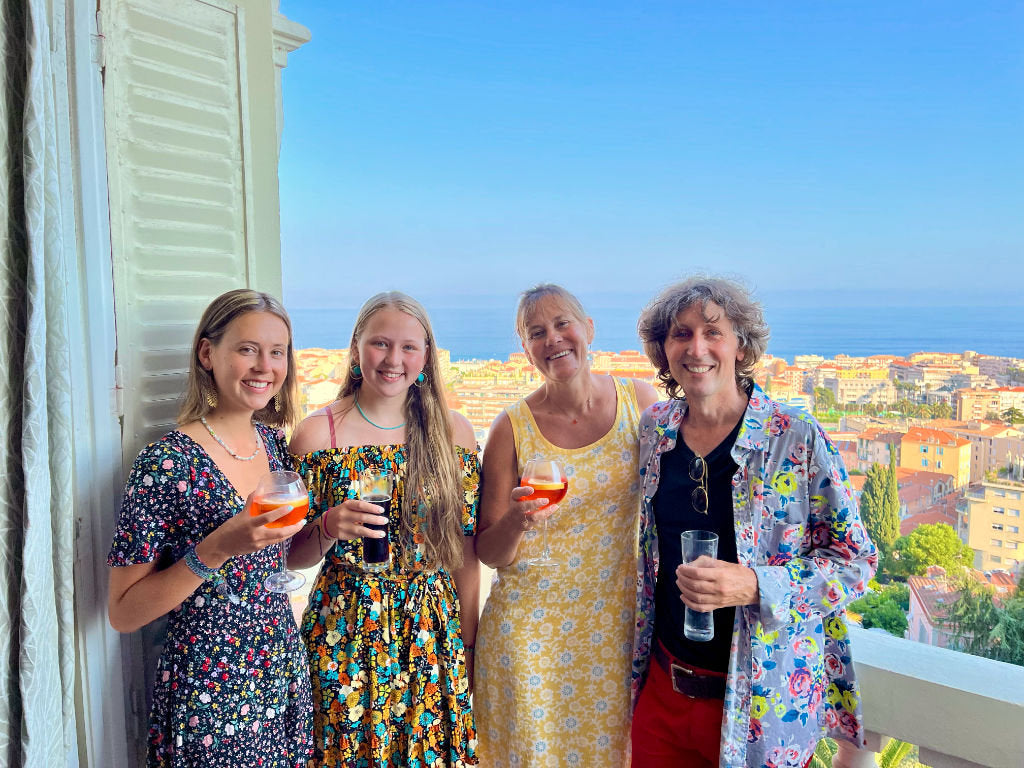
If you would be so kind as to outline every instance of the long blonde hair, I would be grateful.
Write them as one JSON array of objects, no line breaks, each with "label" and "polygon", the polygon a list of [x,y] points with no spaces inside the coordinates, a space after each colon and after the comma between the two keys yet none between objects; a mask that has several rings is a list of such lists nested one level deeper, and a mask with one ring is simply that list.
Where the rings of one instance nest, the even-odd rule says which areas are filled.
[{"label": "long blonde hair", "polygon": [[[420,503],[426,504],[426,535],[424,539],[425,556],[429,565],[454,570],[463,563],[463,520],[464,500],[461,466],[453,447],[453,433],[450,413],[445,401],[441,372],[434,335],[426,311],[416,300],[401,292],[391,291],[374,295],[361,308],[356,319],[350,344],[350,360],[355,358],[359,340],[372,316],[381,309],[394,309],[414,317],[424,329],[426,344],[426,357],[423,373],[427,379],[421,385],[409,386],[405,403],[407,453],[404,500],[401,518],[403,540],[412,541],[417,508]],[[357,394],[362,382],[350,367],[338,392],[337,400]]]},{"label": "long blonde hair", "polygon": [[217,389],[212,374],[203,367],[199,359],[199,344],[205,337],[215,346],[220,342],[231,322],[242,315],[251,312],[265,312],[275,315],[283,321],[288,331],[287,374],[279,393],[262,409],[254,414],[254,420],[271,426],[282,427],[294,424],[298,415],[298,385],[290,319],[282,304],[271,295],[249,289],[235,289],[220,295],[211,302],[202,315],[193,338],[185,390],[177,418],[178,425],[185,425],[207,415],[212,409],[208,401],[208,395],[216,396]]}]

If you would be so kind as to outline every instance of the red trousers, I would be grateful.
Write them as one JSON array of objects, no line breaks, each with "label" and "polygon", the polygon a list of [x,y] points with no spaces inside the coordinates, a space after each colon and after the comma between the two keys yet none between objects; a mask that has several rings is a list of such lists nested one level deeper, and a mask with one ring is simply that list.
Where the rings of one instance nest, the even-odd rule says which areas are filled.
[{"label": "red trousers", "polygon": [[691,698],[673,690],[670,677],[652,657],[647,679],[638,699],[631,728],[632,768],[718,768],[720,743],[724,701],[720,699]]}]

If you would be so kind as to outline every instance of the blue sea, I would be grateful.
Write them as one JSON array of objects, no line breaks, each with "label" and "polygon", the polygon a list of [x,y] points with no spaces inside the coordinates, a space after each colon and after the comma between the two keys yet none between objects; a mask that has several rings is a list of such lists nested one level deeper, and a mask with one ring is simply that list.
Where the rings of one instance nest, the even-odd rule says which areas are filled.
[{"label": "blue sea", "polygon": [[[1024,358],[1024,306],[1000,305],[943,306],[912,305],[877,302],[855,306],[832,304],[810,305],[783,299],[764,303],[766,319],[771,331],[768,353],[790,360],[797,354],[815,354],[831,357],[841,353],[853,356],[888,354],[903,356],[919,351],[959,353],[968,350],[991,355]],[[439,345],[450,350],[452,359],[504,359],[521,348],[513,327],[514,301],[502,306],[449,306],[425,302]],[[347,348],[357,308],[292,308],[295,348]],[[643,302],[631,306],[609,306],[591,302],[586,305],[594,320],[596,333],[593,349],[607,351],[642,350],[636,331],[636,321]]]}]

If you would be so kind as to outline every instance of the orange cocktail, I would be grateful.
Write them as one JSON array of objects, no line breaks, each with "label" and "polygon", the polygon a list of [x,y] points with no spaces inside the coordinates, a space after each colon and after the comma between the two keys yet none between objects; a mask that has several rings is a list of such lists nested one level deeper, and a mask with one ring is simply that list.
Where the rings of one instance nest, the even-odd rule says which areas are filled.
[{"label": "orange cocktail", "polygon": [[276,520],[266,523],[267,528],[280,528],[297,523],[305,519],[308,512],[309,500],[307,495],[298,496],[287,494],[270,494],[254,500],[250,512],[254,516],[266,513],[290,505],[294,509]]},{"label": "orange cocktail", "polygon": [[520,498],[520,501],[524,501],[543,500],[545,503],[533,512],[538,512],[550,506],[559,502],[566,496],[568,483],[564,480],[556,483],[536,481],[524,476],[521,481],[521,486],[530,486],[534,491],[528,496]]}]

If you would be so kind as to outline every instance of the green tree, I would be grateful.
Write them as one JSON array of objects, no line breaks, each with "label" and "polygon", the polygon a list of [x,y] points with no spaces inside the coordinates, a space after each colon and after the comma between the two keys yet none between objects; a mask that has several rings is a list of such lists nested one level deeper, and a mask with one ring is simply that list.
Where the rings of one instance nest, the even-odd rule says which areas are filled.
[{"label": "green tree", "polygon": [[825,387],[814,387],[813,392],[816,411],[827,411],[835,406],[836,402],[834,393],[829,389]]},{"label": "green tree", "polygon": [[1011,407],[1000,413],[1000,418],[1004,421],[1012,423],[1019,423],[1024,422],[1024,413],[1015,407]]},{"label": "green tree", "polygon": [[904,637],[908,625],[906,613],[909,607],[909,591],[905,584],[897,584],[882,586],[873,581],[871,584],[872,592],[850,604],[850,611],[860,614],[862,626],[866,628],[879,627],[898,637]]},{"label": "green tree", "polygon": [[993,602],[994,590],[967,573],[956,580],[959,596],[950,607],[945,623],[953,632],[952,645],[960,650],[975,655],[1024,666],[1024,596],[1018,592],[998,605]]},{"label": "green tree", "polygon": [[896,468],[896,445],[889,445],[890,462],[885,479],[884,494],[876,531],[877,538],[872,540],[884,551],[889,551],[899,537],[900,507]]},{"label": "green tree", "polygon": [[871,539],[883,554],[889,552],[899,535],[899,503],[896,486],[895,461],[895,450],[890,448],[890,467],[884,468],[876,462],[868,469],[860,500],[860,514]]},{"label": "green tree", "polygon": [[954,530],[945,523],[920,525],[908,535],[897,539],[891,550],[884,558],[884,569],[889,575],[904,579],[910,575],[923,575],[929,565],[941,566],[953,577],[965,567],[973,564],[974,551],[961,541]]},{"label": "green tree", "polygon": [[931,407],[931,417],[934,419],[950,419],[953,415],[953,410],[951,404],[944,402],[938,402]]}]

